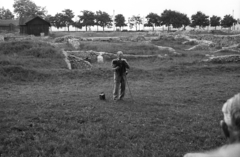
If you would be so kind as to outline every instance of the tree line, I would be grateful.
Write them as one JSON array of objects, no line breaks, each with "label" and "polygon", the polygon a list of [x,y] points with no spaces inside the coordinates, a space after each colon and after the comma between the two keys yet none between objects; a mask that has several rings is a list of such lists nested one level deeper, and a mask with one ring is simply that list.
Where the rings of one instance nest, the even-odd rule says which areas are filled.
[{"label": "tree line", "polygon": [[[77,21],[72,20],[75,16],[74,12],[70,9],[66,9],[61,12],[54,15],[48,15],[45,7],[38,6],[30,0],[14,0],[13,9],[14,7],[14,13],[19,17],[30,17],[39,16],[48,21],[55,27],[59,29],[60,28],[67,27],[69,32],[69,27],[71,26],[82,29],[84,26],[86,31],[93,26],[97,26],[97,31],[99,26],[103,28],[103,32],[106,27],[111,28],[114,22],[115,26],[120,28],[120,29],[128,24],[130,28],[136,27],[136,31],[140,29],[140,25],[144,25],[144,27],[152,27],[153,31],[157,26],[167,26],[169,31],[171,26],[178,29],[183,27],[184,31],[187,25],[194,28],[198,27],[203,29],[209,25],[213,27],[221,26],[225,28],[229,28],[235,24],[240,23],[239,18],[238,20],[234,19],[232,15],[225,15],[222,20],[221,17],[214,15],[210,17],[203,13],[204,12],[199,11],[191,16],[191,20],[186,14],[171,10],[164,10],[160,15],[151,12],[147,16],[143,18],[138,15],[134,15],[126,20],[122,14],[117,14],[113,19],[108,13],[101,10],[94,12],[87,10],[80,11],[81,14],[76,16],[79,18]],[[13,13],[8,9],[7,10],[3,6],[0,10],[0,19],[13,19],[14,17]]]}]

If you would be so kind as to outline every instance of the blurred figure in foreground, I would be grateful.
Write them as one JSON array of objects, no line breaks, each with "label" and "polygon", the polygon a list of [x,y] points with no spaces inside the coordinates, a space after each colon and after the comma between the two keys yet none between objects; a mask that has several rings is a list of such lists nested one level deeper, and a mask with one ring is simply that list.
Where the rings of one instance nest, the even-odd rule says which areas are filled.
[{"label": "blurred figure in foreground", "polygon": [[184,156],[185,157],[240,157],[240,93],[233,97],[228,100],[227,101],[223,106],[222,110],[224,117],[224,119],[220,121],[220,124],[223,130],[224,134],[228,140],[229,144],[223,146],[217,149],[201,153],[189,153]]}]

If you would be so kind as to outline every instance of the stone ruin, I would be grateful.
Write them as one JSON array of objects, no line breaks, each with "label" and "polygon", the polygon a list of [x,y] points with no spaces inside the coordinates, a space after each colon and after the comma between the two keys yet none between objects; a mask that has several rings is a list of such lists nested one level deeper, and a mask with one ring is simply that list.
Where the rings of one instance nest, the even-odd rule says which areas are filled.
[{"label": "stone ruin", "polygon": [[76,69],[91,69],[92,67],[91,63],[81,58],[74,55],[69,54],[68,52],[62,49],[62,52],[65,57],[64,59],[66,63],[69,70]]},{"label": "stone ruin", "polygon": [[68,55],[68,57],[67,57],[71,65],[71,69],[91,69],[92,67],[92,65],[87,61],[81,58],[77,57],[73,55]]},{"label": "stone ruin", "polygon": [[227,47],[222,47],[222,49],[214,51],[213,53],[222,52],[227,52],[240,53],[240,44],[234,44],[234,45]]},{"label": "stone ruin", "polygon": [[194,38],[198,40],[206,40],[211,41],[216,45],[214,46],[223,47],[228,47],[233,45],[238,44],[240,43],[240,35],[216,35],[207,34],[203,35],[190,35],[191,38]]},{"label": "stone ruin", "polygon": [[204,62],[220,63],[224,63],[235,62],[240,62],[240,55],[225,55],[221,56],[210,56],[209,59],[204,60]]},{"label": "stone ruin", "polygon": [[78,49],[80,45],[79,39],[73,38],[72,39],[68,39],[68,43],[72,45],[72,47],[75,47],[73,48]]}]

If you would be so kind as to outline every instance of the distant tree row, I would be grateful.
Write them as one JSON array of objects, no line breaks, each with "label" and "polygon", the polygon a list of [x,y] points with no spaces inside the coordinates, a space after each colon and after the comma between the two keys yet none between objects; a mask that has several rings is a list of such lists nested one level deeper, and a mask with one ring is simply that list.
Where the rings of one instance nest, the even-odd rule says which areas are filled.
[{"label": "distant tree row", "polygon": [[[169,10],[165,10],[159,15],[155,13],[150,13],[144,18],[135,15],[129,18],[126,24],[126,18],[121,14],[116,15],[113,19],[109,14],[103,11],[96,11],[96,13],[92,12],[93,11],[85,10],[81,11],[81,15],[76,16],[80,19],[76,21],[72,20],[75,16],[71,9],[66,9],[61,12],[54,15],[47,15],[47,11],[46,11],[45,7],[41,7],[36,5],[35,3],[30,0],[15,0],[13,5],[14,9],[14,13],[19,17],[28,17],[39,16],[50,22],[54,26],[57,28],[67,27],[69,32],[69,26],[73,26],[79,28],[85,27],[86,32],[92,26],[97,26],[98,31],[98,26],[103,27],[103,32],[106,27],[110,28],[114,20],[115,26],[120,28],[120,29],[128,24],[130,28],[133,28],[135,25],[136,31],[140,25],[144,25],[144,27],[152,27],[153,31],[155,27],[166,25],[169,31],[171,25],[174,28],[181,28],[185,29],[187,25],[188,26],[195,28],[197,27],[205,29],[204,28],[209,25],[213,27],[221,26],[225,28],[233,26],[233,24],[240,23],[239,18],[238,21],[230,15],[225,15],[223,19],[220,17],[214,15],[210,17],[199,11],[195,14],[191,16],[191,20],[186,16],[188,15],[175,11]],[[0,8],[0,19],[13,19],[14,17],[13,13],[8,9]],[[147,20],[145,23],[145,19]]]}]

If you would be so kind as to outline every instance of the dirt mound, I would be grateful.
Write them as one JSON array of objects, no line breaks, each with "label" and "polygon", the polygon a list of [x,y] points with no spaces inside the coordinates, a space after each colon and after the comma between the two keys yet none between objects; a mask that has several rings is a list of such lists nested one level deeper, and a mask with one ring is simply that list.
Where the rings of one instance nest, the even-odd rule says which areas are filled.
[{"label": "dirt mound", "polygon": [[210,48],[208,44],[200,44],[195,46],[194,46],[186,50],[189,50],[187,51],[194,50],[210,50]]}]

